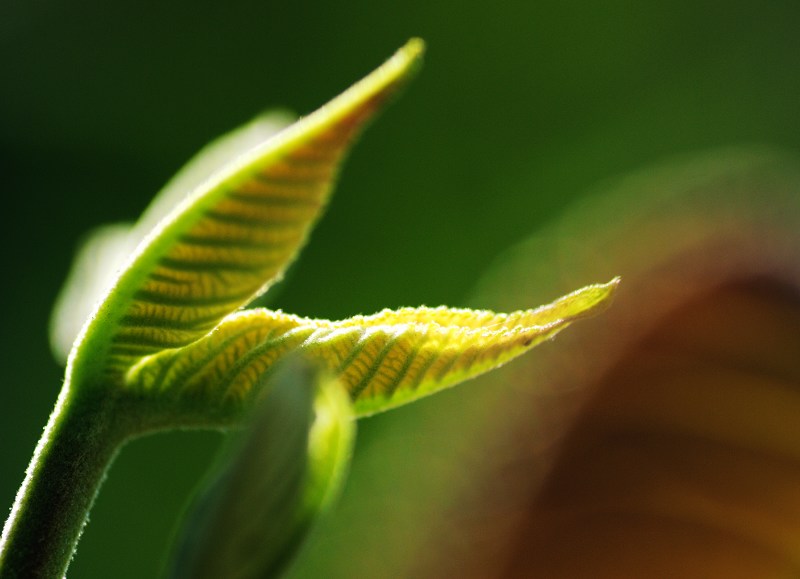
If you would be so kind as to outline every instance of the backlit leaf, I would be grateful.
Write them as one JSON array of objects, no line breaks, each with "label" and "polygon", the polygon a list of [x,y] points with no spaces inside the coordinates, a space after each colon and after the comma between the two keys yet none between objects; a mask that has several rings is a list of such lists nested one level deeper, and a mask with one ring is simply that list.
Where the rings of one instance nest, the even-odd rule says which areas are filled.
[{"label": "backlit leaf", "polygon": [[59,362],[65,362],[82,326],[115,281],[129,256],[149,233],[185,198],[200,186],[226,163],[254,149],[289,125],[296,118],[287,111],[273,110],[260,115],[248,123],[218,138],[204,147],[180,170],[154,198],[136,224],[117,224],[100,226],[86,236],[74,259],[69,276],[62,288],[51,316],[50,339],[53,352]]},{"label": "backlit leaf", "polygon": [[238,412],[254,391],[254,387],[276,362],[289,353],[302,350],[334,374],[348,391],[359,414],[370,414],[413,400],[475,376],[508,361],[554,335],[574,320],[594,313],[607,304],[617,285],[618,279],[605,284],[587,287],[538,309],[499,314],[489,311],[441,308],[406,308],[396,311],[386,310],[372,316],[360,316],[337,322],[307,318],[261,309],[256,309],[233,314],[205,338],[183,349],[166,351],[146,359],[132,368],[127,377],[128,387],[161,400],[178,399],[182,409],[198,408],[203,420],[209,420],[209,408],[216,413],[215,418],[223,423]]},{"label": "backlit leaf", "polygon": [[343,156],[364,125],[407,80],[421,58],[422,42],[413,40],[376,71],[326,105],[218,170],[185,198],[143,241],[84,331],[74,355],[73,368],[84,364],[114,380],[138,359],[165,349],[182,347],[209,333],[226,315],[251,301],[280,276],[306,240],[307,234],[325,206]]}]

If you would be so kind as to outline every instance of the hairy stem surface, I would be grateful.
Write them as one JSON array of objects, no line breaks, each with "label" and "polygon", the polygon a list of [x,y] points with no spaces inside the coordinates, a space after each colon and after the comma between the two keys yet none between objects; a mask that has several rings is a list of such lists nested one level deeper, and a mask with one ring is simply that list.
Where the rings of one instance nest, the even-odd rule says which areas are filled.
[{"label": "hairy stem surface", "polygon": [[0,546],[0,579],[21,578],[63,578],[71,559],[93,503],[106,472],[125,438],[125,429],[119,421],[114,419],[115,400],[106,392],[90,389],[81,394],[72,395],[66,383],[34,454],[4,529]]}]

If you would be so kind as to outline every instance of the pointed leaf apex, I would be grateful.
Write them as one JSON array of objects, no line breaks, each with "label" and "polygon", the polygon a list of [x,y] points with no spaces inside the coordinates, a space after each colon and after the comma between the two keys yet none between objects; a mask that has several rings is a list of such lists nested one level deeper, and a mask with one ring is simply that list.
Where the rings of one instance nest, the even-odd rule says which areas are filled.
[{"label": "pointed leaf apex", "polygon": [[[509,361],[552,337],[575,321],[592,316],[607,307],[619,283],[616,278],[607,283],[590,285],[538,308],[504,313],[491,311],[434,307],[405,308],[337,321],[302,318],[264,309],[250,310],[228,316],[213,333],[185,348],[166,352],[152,357],[133,367],[127,375],[127,386],[145,395],[164,396],[196,401],[203,398],[205,408],[215,408],[215,419],[236,421],[239,413],[258,391],[258,378],[278,361],[296,351],[302,351],[334,375],[350,395],[357,415],[373,414],[417,399],[477,376]],[[198,418],[209,425],[211,418],[206,413]]]},{"label": "pointed leaf apex", "polygon": [[76,368],[92,368],[92,383],[117,383],[123,374],[142,359],[160,351],[181,348],[208,334],[225,316],[252,301],[280,277],[304,245],[310,231],[326,206],[342,161],[365,126],[406,83],[418,67],[423,50],[423,42],[413,39],[373,72],[321,108],[221,165],[189,193],[162,219],[138,247],[75,346],[69,375],[73,375]]},{"label": "pointed leaf apex", "polygon": [[425,46],[421,39],[415,38],[410,40],[378,68],[325,105],[298,123],[283,135],[285,142],[293,142],[294,132],[307,136],[316,132],[328,130],[338,123],[346,122],[348,125],[359,126],[368,119],[407,84],[421,67]]}]

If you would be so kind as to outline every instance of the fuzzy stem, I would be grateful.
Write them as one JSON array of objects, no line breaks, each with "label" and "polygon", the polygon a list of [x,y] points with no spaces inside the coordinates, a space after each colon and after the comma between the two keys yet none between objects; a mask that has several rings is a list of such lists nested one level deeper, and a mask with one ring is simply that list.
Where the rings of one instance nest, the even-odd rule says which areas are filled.
[{"label": "fuzzy stem", "polygon": [[87,388],[82,395],[72,395],[66,383],[36,449],[3,531],[0,547],[0,579],[23,578],[60,578],[64,576],[88,517],[89,512],[108,468],[125,438],[124,429],[114,415],[114,399],[109,400],[109,393]]}]

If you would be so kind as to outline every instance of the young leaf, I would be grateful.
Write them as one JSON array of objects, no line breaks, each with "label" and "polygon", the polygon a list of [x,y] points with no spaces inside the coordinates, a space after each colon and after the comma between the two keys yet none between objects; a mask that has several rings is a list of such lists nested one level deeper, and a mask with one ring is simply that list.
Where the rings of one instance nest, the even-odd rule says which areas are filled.
[{"label": "young leaf", "polygon": [[339,164],[356,135],[385,102],[403,86],[419,63],[423,47],[421,41],[412,40],[380,68],[320,109],[214,173],[177,206],[141,244],[84,331],[73,354],[72,368],[85,366],[113,381],[139,358],[169,348],[183,347],[206,334],[227,315],[253,299],[279,277],[304,243],[308,233],[327,201]]},{"label": "young leaf", "polygon": [[360,316],[337,322],[304,318],[263,309],[255,309],[231,315],[208,336],[185,348],[167,351],[145,359],[127,373],[127,387],[160,400],[177,399],[184,412],[196,411],[203,422],[213,418],[224,423],[237,415],[261,378],[279,359],[300,349],[336,375],[349,392],[358,414],[365,415],[405,403],[478,375],[515,357],[554,335],[575,320],[593,314],[608,303],[618,283],[616,279],[607,284],[589,286],[538,309],[502,314],[487,311],[440,308],[406,308],[396,311],[387,310],[372,316]]},{"label": "young leaf", "polygon": [[248,123],[218,138],[200,151],[180,170],[154,198],[136,224],[117,224],[101,226],[89,233],[76,254],[69,276],[62,288],[51,316],[50,331],[51,348],[58,362],[65,362],[81,328],[119,275],[118,271],[125,263],[128,257],[169,212],[192,192],[199,187],[226,163],[251,151],[289,125],[297,117],[284,110],[272,110],[260,115]]},{"label": "young leaf", "polygon": [[173,579],[192,578],[264,579],[278,576],[298,549],[317,518],[324,511],[338,491],[351,456],[355,432],[355,423],[346,394],[339,384],[306,362],[296,358],[285,362],[269,381],[267,397],[258,406],[243,439],[235,448],[216,481],[196,502],[184,524],[173,567]]},{"label": "young leaf", "polygon": [[[76,340],[68,361],[67,378],[3,533],[2,558],[8,569],[37,570],[36,576],[63,576],[106,470],[119,445],[133,436],[160,428],[228,426],[239,423],[280,359],[298,349],[318,361],[338,378],[340,393],[354,399],[357,412],[364,415],[407,402],[482,373],[518,355],[608,303],[618,281],[585,288],[542,308],[509,314],[441,308],[402,309],[337,322],[307,319],[261,309],[233,314],[277,280],[303,244],[326,203],[340,163],[356,135],[383,104],[405,84],[422,57],[423,43],[413,39],[383,66],[324,107],[211,173],[208,164],[220,151],[240,153],[238,139],[202,155],[163,192],[140,226],[158,218],[174,196],[182,199],[139,244]],[[311,510],[295,509],[297,494],[274,495],[262,484],[245,488],[259,495],[278,496],[276,525],[258,525],[230,544],[236,553],[256,535],[288,524],[289,531],[269,543],[278,547],[244,575],[260,576],[274,569],[307,520],[327,499],[342,462],[340,438],[349,440],[342,416],[350,401],[335,406],[333,393],[326,407],[333,435],[325,435],[323,426],[311,430],[306,501]],[[287,412],[287,432],[302,423],[303,404]],[[277,450],[277,473],[285,457],[287,470],[296,467],[297,444],[288,456]],[[211,576],[233,576],[239,572],[226,563]],[[218,561],[214,557],[208,565],[199,563],[198,574]],[[282,428],[268,430],[279,441]],[[184,197],[183,187],[195,187]]]}]

